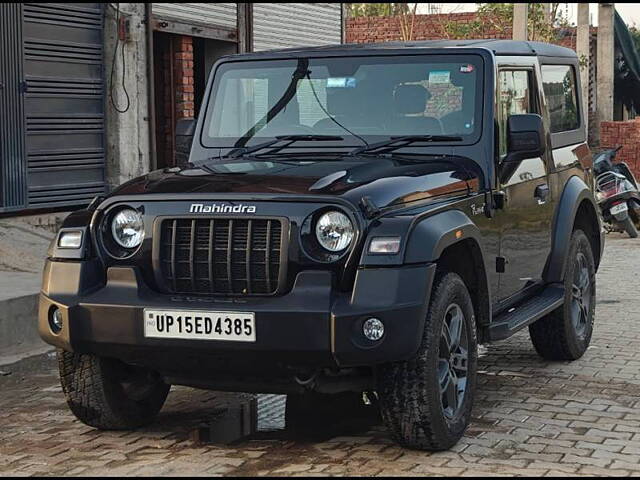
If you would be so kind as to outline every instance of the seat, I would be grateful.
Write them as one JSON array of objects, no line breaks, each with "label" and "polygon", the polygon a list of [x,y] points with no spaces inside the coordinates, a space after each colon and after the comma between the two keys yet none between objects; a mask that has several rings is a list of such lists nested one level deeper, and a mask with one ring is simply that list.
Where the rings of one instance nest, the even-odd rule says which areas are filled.
[{"label": "seat", "polygon": [[393,119],[392,131],[394,134],[409,135],[419,135],[442,134],[442,126],[440,122],[436,117],[424,116],[427,103],[431,96],[427,89],[420,85],[398,85],[394,92],[394,103],[395,111]]},{"label": "seat", "polygon": [[345,132],[338,123],[360,134],[382,134],[381,126],[376,124],[376,120],[374,116],[368,115],[366,110],[368,101],[365,90],[361,86],[356,88],[327,88],[327,102],[326,107],[332,118],[323,118],[316,122],[313,127],[314,132],[321,134],[327,134],[344,135]]}]

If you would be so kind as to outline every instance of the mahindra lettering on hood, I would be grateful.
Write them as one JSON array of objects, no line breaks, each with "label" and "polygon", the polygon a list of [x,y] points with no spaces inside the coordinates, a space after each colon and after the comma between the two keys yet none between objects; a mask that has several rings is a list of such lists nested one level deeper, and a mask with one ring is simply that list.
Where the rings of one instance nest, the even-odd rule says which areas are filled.
[{"label": "mahindra lettering on hood", "polygon": [[236,205],[222,204],[215,204],[217,203],[209,204],[195,203],[190,206],[189,212],[192,213],[256,213],[256,206],[240,204]]}]

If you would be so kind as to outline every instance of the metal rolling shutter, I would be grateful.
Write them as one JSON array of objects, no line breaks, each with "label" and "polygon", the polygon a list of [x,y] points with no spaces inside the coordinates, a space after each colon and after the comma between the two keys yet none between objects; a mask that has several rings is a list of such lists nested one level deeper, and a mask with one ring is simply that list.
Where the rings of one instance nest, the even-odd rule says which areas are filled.
[{"label": "metal rolling shutter", "polygon": [[104,171],[105,161],[104,118],[103,33],[103,3],[74,3],[56,4],[24,4],[24,62],[25,88],[24,99],[28,177],[28,206],[32,208],[81,205],[87,203],[96,195],[105,192]]},{"label": "metal rolling shutter", "polygon": [[152,15],[187,23],[206,24],[236,28],[237,7],[237,3],[152,3]]},{"label": "metal rolling shutter", "polygon": [[255,51],[293,47],[314,46],[341,43],[341,32],[342,24],[340,3],[255,3],[253,7],[253,30],[254,34],[253,47]]},{"label": "metal rolling shutter", "polygon": [[26,200],[26,193],[25,189],[26,167],[24,159],[24,117],[22,91],[23,74],[22,69],[22,5],[15,3],[0,4],[0,213],[24,208]]}]

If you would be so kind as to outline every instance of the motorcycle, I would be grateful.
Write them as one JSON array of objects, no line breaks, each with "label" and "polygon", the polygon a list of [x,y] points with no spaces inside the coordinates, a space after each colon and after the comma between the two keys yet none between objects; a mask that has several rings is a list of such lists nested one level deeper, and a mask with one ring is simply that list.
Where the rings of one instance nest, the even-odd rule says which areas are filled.
[{"label": "motorcycle", "polygon": [[604,221],[611,225],[616,225],[632,238],[638,237],[638,226],[640,226],[640,194],[637,181],[625,162],[614,163],[616,153],[623,147],[619,146],[617,148],[603,150],[594,157],[594,165],[593,170],[595,175],[596,199],[601,209]]}]

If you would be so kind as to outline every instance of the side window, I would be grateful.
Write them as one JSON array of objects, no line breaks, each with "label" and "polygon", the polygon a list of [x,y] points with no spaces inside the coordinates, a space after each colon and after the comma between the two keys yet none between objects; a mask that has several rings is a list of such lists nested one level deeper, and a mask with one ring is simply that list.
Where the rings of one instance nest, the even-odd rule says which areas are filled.
[{"label": "side window", "polygon": [[550,127],[551,133],[558,133],[577,129],[579,126],[579,121],[577,103],[577,95],[574,69],[568,65],[542,65],[542,76],[543,86],[550,117]]},{"label": "side window", "polygon": [[507,119],[509,115],[515,114],[536,113],[532,93],[531,84],[532,86],[531,76],[532,72],[528,70],[500,70],[498,78],[499,84],[498,92],[499,98],[498,97],[499,150],[500,158],[507,154]]}]

